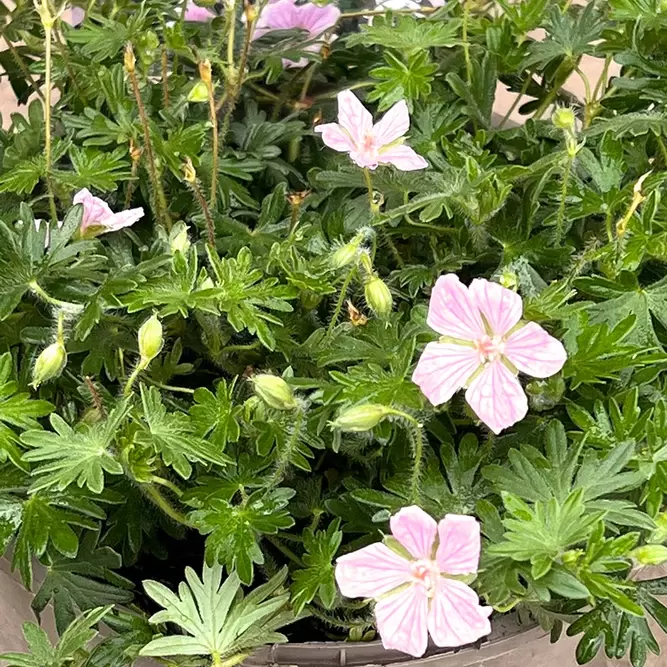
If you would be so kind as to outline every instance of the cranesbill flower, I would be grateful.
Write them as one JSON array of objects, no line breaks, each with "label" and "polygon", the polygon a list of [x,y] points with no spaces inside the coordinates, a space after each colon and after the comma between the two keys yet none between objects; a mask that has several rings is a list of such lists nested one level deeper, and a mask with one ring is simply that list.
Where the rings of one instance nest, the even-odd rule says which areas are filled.
[{"label": "cranesbill flower", "polygon": [[184,20],[190,22],[206,22],[210,21],[216,17],[216,13],[205,7],[201,7],[197,5],[191,0],[188,0],[184,16]]},{"label": "cranesbill flower", "polygon": [[376,543],[338,558],[335,571],[336,580],[342,594],[348,597],[374,598],[376,625],[384,647],[419,657],[427,650],[429,632],[434,643],[441,647],[455,647],[471,643],[491,632],[489,619],[492,609],[481,605],[475,592],[460,579],[477,572],[480,550],[480,529],[475,517],[448,514],[438,523],[418,506],[411,506],[402,509],[390,519],[391,536],[385,543]]},{"label": "cranesbill flower", "polygon": [[527,397],[517,377],[519,371],[538,378],[546,378],[558,372],[564,366],[567,356],[564,346],[535,322],[521,322],[523,305],[521,297],[511,290],[484,279],[474,279],[467,289],[454,273],[438,278],[431,297],[427,320],[428,325],[442,335],[439,342],[428,343],[412,377],[433,405],[445,404],[459,389],[466,388],[465,398],[480,420],[497,434],[519,421],[526,415],[528,408]]},{"label": "cranesbill flower", "polygon": [[[321,36],[336,25],[340,16],[340,10],[332,4],[322,6],[309,2],[300,5],[296,4],[296,0],[279,0],[271,2],[262,10],[251,39],[255,40],[273,31],[298,29],[306,31],[308,40],[316,40],[302,50],[315,53],[320,51],[325,40],[317,40]],[[282,59],[285,67],[304,67],[308,62],[307,58],[302,58],[298,61],[292,61],[288,59]]]},{"label": "cranesbill flower", "polygon": [[82,189],[73,197],[73,204],[83,204],[83,216],[79,232],[82,237],[91,237],[121,229],[132,225],[144,216],[143,208],[131,209],[117,213],[113,212],[105,201],[92,195],[87,189]]},{"label": "cranesbill flower", "polygon": [[380,164],[392,164],[399,169],[405,171],[419,170],[428,167],[427,161],[404,143],[404,136],[409,129],[410,121],[407,105],[403,100],[393,105],[375,125],[371,113],[366,109],[352,91],[347,90],[338,94],[338,123],[329,123],[316,126],[313,131],[320,133],[325,144],[336,151],[349,153],[351,159],[360,167],[374,170]]}]

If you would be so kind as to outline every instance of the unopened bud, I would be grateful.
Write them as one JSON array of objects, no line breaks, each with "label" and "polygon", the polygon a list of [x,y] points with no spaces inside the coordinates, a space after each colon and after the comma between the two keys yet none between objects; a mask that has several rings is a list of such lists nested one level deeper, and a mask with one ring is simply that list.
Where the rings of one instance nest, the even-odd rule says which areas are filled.
[{"label": "unopened bud", "polygon": [[209,97],[208,89],[206,83],[200,80],[196,82],[189,92],[187,96],[187,101],[190,102],[200,103],[207,102]]},{"label": "unopened bud", "polygon": [[211,65],[210,61],[207,59],[200,62],[198,66],[199,68],[199,74],[201,79],[205,84],[209,84],[212,79],[212,74]]},{"label": "unopened bud", "polygon": [[172,254],[178,251],[185,255],[191,244],[189,240],[187,226],[179,222],[179,225],[173,229],[170,241],[170,249]]},{"label": "unopened bud", "polygon": [[508,289],[514,290],[518,289],[519,279],[516,273],[512,270],[508,268],[504,268],[499,278],[499,281],[502,286]]},{"label": "unopened bud", "polygon": [[134,73],[135,71],[136,60],[132,44],[129,41],[126,45],[124,55],[124,62],[125,70],[129,73]]},{"label": "unopened bud", "polygon": [[351,241],[341,246],[331,254],[330,263],[333,269],[339,269],[344,267],[351,263],[357,256],[358,252],[363,236],[358,233]]},{"label": "unopened bud", "polygon": [[365,297],[369,306],[378,317],[385,318],[391,313],[393,305],[393,299],[390,291],[387,285],[379,277],[375,276],[368,281],[365,286]]},{"label": "unopened bud", "polygon": [[43,383],[59,376],[65,367],[67,362],[67,355],[66,350],[62,341],[56,341],[43,350],[38,357],[33,367],[32,380],[32,386],[36,388]]},{"label": "unopened bud", "polygon": [[574,131],[576,120],[575,112],[571,109],[566,107],[559,107],[552,113],[552,121],[555,127],[567,131]]},{"label": "unopened bud", "polygon": [[367,404],[348,408],[340,412],[335,420],[330,423],[331,428],[347,432],[362,432],[370,430],[392,413],[391,409],[381,405],[373,404]]},{"label": "unopened bud", "polygon": [[292,390],[285,380],[281,377],[269,374],[261,374],[253,376],[254,391],[267,405],[275,409],[282,410],[291,410],[297,407],[297,402]]},{"label": "unopened bud", "polygon": [[635,548],[635,549],[630,552],[630,556],[641,565],[659,565],[667,561],[667,546],[655,544],[650,544]]},{"label": "unopened bud", "polygon": [[157,316],[153,314],[140,328],[138,334],[138,340],[139,350],[142,362],[146,364],[156,357],[159,354],[163,344],[163,331],[161,323]]}]

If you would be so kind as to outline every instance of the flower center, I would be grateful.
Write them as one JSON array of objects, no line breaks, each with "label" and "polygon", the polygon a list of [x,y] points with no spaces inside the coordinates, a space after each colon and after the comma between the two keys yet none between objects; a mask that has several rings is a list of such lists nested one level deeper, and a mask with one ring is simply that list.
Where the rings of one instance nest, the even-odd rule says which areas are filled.
[{"label": "flower center", "polygon": [[375,150],[375,139],[372,133],[369,132],[364,135],[361,146],[361,150],[368,152]]},{"label": "flower center", "polygon": [[413,581],[425,587],[428,596],[431,597],[434,595],[437,583],[441,575],[440,571],[435,561],[424,559],[412,562],[411,569],[411,573]]},{"label": "flower center", "polygon": [[492,337],[485,334],[483,337],[475,341],[476,348],[484,361],[493,361],[503,354],[505,345],[502,338],[497,336]]}]

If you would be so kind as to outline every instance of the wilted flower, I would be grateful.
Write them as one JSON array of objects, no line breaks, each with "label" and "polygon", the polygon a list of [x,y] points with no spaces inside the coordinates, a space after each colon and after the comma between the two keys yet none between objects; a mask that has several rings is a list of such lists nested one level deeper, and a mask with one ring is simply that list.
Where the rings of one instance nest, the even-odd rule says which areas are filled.
[{"label": "wilted flower", "polygon": [[74,196],[73,204],[83,204],[83,216],[79,233],[85,237],[92,237],[101,234],[119,230],[132,225],[144,216],[143,208],[131,209],[117,213],[113,212],[105,201],[92,195],[85,187]]},{"label": "wilted flower", "polygon": [[390,108],[380,121],[374,124],[371,113],[366,109],[352,91],[348,90],[338,94],[338,123],[329,123],[316,126],[314,131],[322,134],[322,139],[327,146],[339,152],[348,152],[352,160],[362,168],[375,169],[380,164],[392,164],[400,170],[407,171],[423,169],[428,166],[427,161],[404,143],[404,136],[409,129],[410,121],[407,104],[403,99]]},{"label": "wilted flower", "polygon": [[184,20],[190,22],[206,22],[210,21],[216,17],[216,13],[205,7],[201,7],[197,5],[191,0],[187,2],[186,10],[184,16]]},{"label": "wilted flower", "polygon": [[[303,50],[315,53],[319,52],[325,42],[317,39],[336,25],[340,16],[340,10],[332,4],[322,6],[309,2],[300,5],[296,4],[296,0],[279,0],[269,4],[262,10],[251,39],[255,40],[273,31],[302,29],[307,32],[308,40],[318,40],[306,46]],[[304,67],[308,62],[307,58],[302,58],[298,61],[283,59],[284,67]]]},{"label": "wilted flower", "polygon": [[563,345],[534,322],[520,323],[522,312],[522,299],[517,293],[484,279],[474,279],[467,289],[454,273],[439,277],[433,290],[426,323],[442,335],[439,342],[428,343],[422,355],[412,378],[434,405],[445,403],[461,388],[467,388],[465,397],[477,416],[496,434],[524,418],[528,409],[527,397],[517,377],[519,371],[538,378],[544,378],[554,375],[564,366],[567,356]]},{"label": "wilted flower", "polygon": [[374,598],[376,625],[385,648],[399,650],[416,657],[422,656],[427,648],[429,632],[437,647],[454,647],[472,643],[492,631],[488,618],[493,609],[481,606],[477,594],[458,577],[477,573],[481,545],[479,524],[474,517],[448,514],[439,523],[416,505],[402,509],[390,519],[392,537],[384,543],[376,543],[337,559],[335,577],[342,594],[348,597]]}]

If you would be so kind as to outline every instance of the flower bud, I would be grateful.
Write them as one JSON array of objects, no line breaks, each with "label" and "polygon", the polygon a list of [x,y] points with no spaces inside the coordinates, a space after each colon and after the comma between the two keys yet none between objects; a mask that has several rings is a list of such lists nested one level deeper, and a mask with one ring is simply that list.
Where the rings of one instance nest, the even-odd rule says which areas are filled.
[{"label": "flower bud", "polygon": [[379,277],[374,276],[365,284],[365,297],[369,306],[378,317],[385,318],[391,313],[393,304],[393,299],[390,291],[387,285]]},{"label": "flower bud", "polygon": [[267,405],[275,409],[282,410],[291,410],[297,407],[297,402],[292,390],[285,380],[281,377],[269,374],[258,374],[253,377],[254,391]]},{"label": "flower bud", "polygon": [[125,49],[124,56],[124,62],[125,70],[129,73],[134,73],[136,64],[136,60],[132,44],[128,42]]},{"label": "flower bud", "polygon": [[148,363],[158,355],[163,345],[163,332],[161,323],[157,316],[153,315],[140,327],[138,335],[138,344],[142,362]]},{"label": "flower bud", "polygon": [[667,561],[667,546],[656,544],[649,544],[635,548],[629,555],[641,565],[659,565]]},{"label": "flower bud", "polygon": [[185,255],[191,244],[188,237],[188,230],[186,225],[180,223],[176,226],[175,226],[170,239],[170,249],[172,254],[178,251]]},{"label": "flower bud", "polygon": [[331,267],[334,269],[340,269],[350,264],[356,257],[363,237],[358,234],[349,242],[341,246],[332,253],[330,260]]},{"label": "flower bud", "polygon": [[392,412],[390,408],[382,405],[372,404],[365,404],[363,405],[355,406],[342,410],[334,421],[330,423],[331,428],[347,432],[362,432],[370,430],[380,423],[386,417]]},{"label": "flower bud", "polygon": [[558,107],[552,115],[552,121],[555,127],[559,128],[559,129],[572,132],[575,127],[576,117],[572,109],[565,107]]},{"label": "flower bud", "polygon": [[36,388],[43,383],[59,376],[65,367],[67,362],[67,353],[62,341],[56,341],[43,350],[38,357],[33,367],[32,387]]},{"label": "flower bud", "polygon": [[200,103],[207,102],[209,97],[207,85],[201,80],[196,82],[189,92],[187,96],[187,102],[193,102]]}]

